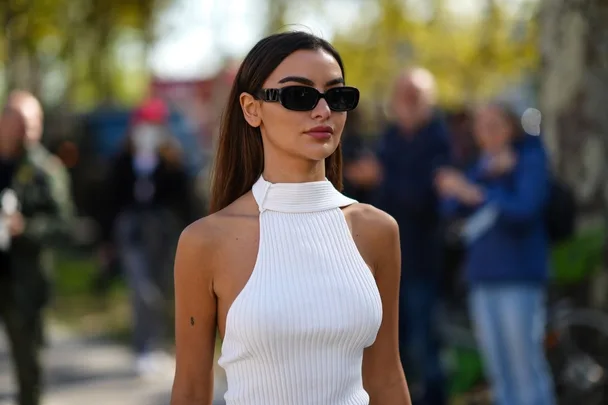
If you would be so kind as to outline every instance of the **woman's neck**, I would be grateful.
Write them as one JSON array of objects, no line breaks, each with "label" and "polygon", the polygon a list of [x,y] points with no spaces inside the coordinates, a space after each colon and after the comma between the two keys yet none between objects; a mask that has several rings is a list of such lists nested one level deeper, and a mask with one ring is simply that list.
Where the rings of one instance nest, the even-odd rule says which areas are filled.
[{"label": "woman's neck", "polygon": [[280,164],[275,164],[271,161],[266,160],[264,166],[263,173],[264,179],[271,183],[299,183],[321,181],[326,178],[325,167],[325,160],[310,162],[312,161],[296,161],[293,159],[289,162],[283,162]]}]

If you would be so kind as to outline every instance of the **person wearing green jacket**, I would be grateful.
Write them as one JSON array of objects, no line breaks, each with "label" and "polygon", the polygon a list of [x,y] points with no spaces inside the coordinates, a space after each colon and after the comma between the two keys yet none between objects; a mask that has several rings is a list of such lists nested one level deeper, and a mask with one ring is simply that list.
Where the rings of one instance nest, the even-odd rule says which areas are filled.
[{"label": "person wearing green jacket", "polygon": [[42,330],[42,311],[49,298],[50,247],[56,244],[69,239],[73,212],[68,174],[61,162],[39,143],[42,132],[42,109],[38,101],[30,93],[14,92],[10,96],[0,115],[0,319],[4,322],[10,343],[19,387],[19,405],[39,405],[42,381],[39,353]]}]

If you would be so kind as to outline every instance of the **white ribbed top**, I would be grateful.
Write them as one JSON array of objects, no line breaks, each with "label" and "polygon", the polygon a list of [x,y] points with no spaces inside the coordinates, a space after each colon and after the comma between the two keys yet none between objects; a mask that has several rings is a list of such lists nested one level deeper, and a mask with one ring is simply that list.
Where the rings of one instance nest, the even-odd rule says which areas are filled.
[{"label": "white ribbed top", "polygon": [[251,189],[260,209],[260,242],[257,260],[249,280],[228,311],[225,332],[219,364],[225,369],[228,389],[225,398],[227,405],[368,405],[369,397],[362,385],[362,364],[363,350],[374,342],[382,319],[381,299],[373,276],[357,249],[344,216],[340,208],[356,202],[337,191],[329,181],[271,184],[261,177]]}]

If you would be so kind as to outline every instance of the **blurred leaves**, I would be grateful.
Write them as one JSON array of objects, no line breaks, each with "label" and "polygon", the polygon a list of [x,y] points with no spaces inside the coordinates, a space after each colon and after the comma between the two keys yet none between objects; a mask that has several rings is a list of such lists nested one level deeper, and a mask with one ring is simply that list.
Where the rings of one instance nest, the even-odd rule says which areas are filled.
[{"label": "blurred leaves", "polygon": [[153,26],[157,15],[170,4],[171,0],[0,0],[0,23],[3,28],[0,32],[0,62],[3,66],[4,79],[8,88],[25,88],[41,96],[43,86],[50,86],[57,91],[51,92],[55,102],[65,102],[81,106],[98,102],[113,103],[124,101],[128,94],[121,93],[119,78],[124,75],[125,61],[118,60],[117,48],[123,47],[126,39],[137,37],[142,49],[138,54],[138,61],[128,60],[145,72],[147,48],[154,40]]},{"label": "blurred leaves", "polygon": [[361,20],[349,29],[340,33],[333,42],[342,54],[347,68],[348,81],[360,87],[364,98],[370,101],[377,101],[379,95],[389,95],[394,78],[400,70],[410,65],[420,65],[426,67],[436,75],[439,88],[440,102],[445,105],[473,102],[496,94],[504,85],[537,68],[539,60],[536,23],[530,16],[528,2],[522,14],[510,12],[498,1],[488,0],[480,17],[474,18],[456,14],[445,8],[446,2],[441,0],[429,1],[423,6],[427,8],[426,13],[415,12],[408,3],[398,0],[367,1],[362,5]]},{"label": "blurred leaves", "polygon": [[[472,102],[496,93],[504,83],[538,67],[537,27],[533,17],[536,0],[521,1],[521,10],[514,13],[513,6],[505,7],[507,0],[486,0],[480,17],[475,18],[454,13],[447,0],[416,1],[388,0],[334,0],[347,15],[355,6],[359,12],[352,24],[340,24],[333,42],[343,55],[347,68],[348,81],[361,88],[364,101],[378,102],[389,94],[394,78],[400,70],[409,65],[424,65],[436,75],[440,89],[440,101],[445,104]],[[149,45],[155,42],[154,26],[157,16],[176,0],[0,0],[0,62],[7,86],[26,88],[40,95],[49,95],[47,102],[66,103],[84,108],[97,103],[128,102],[144,90]],[[318,0],[301,3],[284,0],[267,0],[267,32],[303,27],[286,26],[286,22],[303,14],[301,9],[313,9],[326,16],[338,12],[329,3]]]}]

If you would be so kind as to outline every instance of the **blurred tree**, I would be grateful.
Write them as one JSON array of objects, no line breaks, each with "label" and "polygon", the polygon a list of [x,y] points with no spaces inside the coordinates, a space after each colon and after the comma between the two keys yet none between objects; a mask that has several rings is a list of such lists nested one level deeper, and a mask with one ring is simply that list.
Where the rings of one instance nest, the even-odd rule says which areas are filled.
[{"label": "blurred tree", "polygon": [[[584,0],[575,2],[567,0],[543,0],[540,16],[542,61],[541,80],[541,106],[544,134],[558,174],[573,187],[584,215],[580,225],[608,229],[608,116],[605,111],[608,101],[608,4],[605,0]],[[605,309],[608,305],[608,240],[604,240],[604,271],[593,273],[590,282],[590,304]]]},{"label": "blurred tree", "polygon": [[[138,64],[140,71],[144,74],[148,47],[154,40],[153,28],[156,17],[172,0],[137,0],[126,2],[119,0],[80,0],[76,2],[68,0],[0,0],[0,16],[3,28],[0,38],[3,43],[0,61],[3,65],[4,81],[8,89],[17,87],[27,89],[40,96],[44,93],[56,93],[59,88],[63,94],[54,100],[59,102],[66,101],[81,105],[102,102],[111,104],[122,101],[116,78],[127,68],[127,60],[117,60],[117,49],[123,47],[126,33],[137,36],[142,50]],[[48,86],[56,91],[41,91]],[[132,64],[134,58],[128,58]]]},{"label": "blurred tree", "polygon": [[266,27],[265,32],[269,35],[277,32],[284,28],[285,24],[285,17],[288,7],[288,0],[267,0],[267,8]]},{"label": "blurred tree", "polygon": [[[523,20],[523,30],[521,16],[508,11],[502,2],[489,0],[481,18],[477,18],[454,14],[448,10],[444,0],[435,0],[424,5],[426,12],[415,11],[411,3],[395,0],[366,1],[362,6],[361,19],[348,30],[340,33],[334,41],[344,58],[348,68],[349,80],[361,88],[364,99],[370,101],[389,94],[393,79],[400,69],[408,65],[423,65],[436,75],[439,88],[440,103],[447,105],[475,101],[495,94],[503,89],[506,81],[518,79],[522,72],[536,68],[538,61],[535,22],[531,20]],[[520,35],[515,36],[516,29]]]},{"label": "blurred tree", "polygon": [[542,51],[541,104],[544,131],[556,168],[566,181],[574,186],[579,200],[588,209],[596,212],[601,209],[608,213],[608,165],[608,116],[604,110],[608,102],[608,10],[608,2],[601,0],[589,0],[574,2],[563,0],[544,0],[540,13],[541,31],[540,47]]}]

